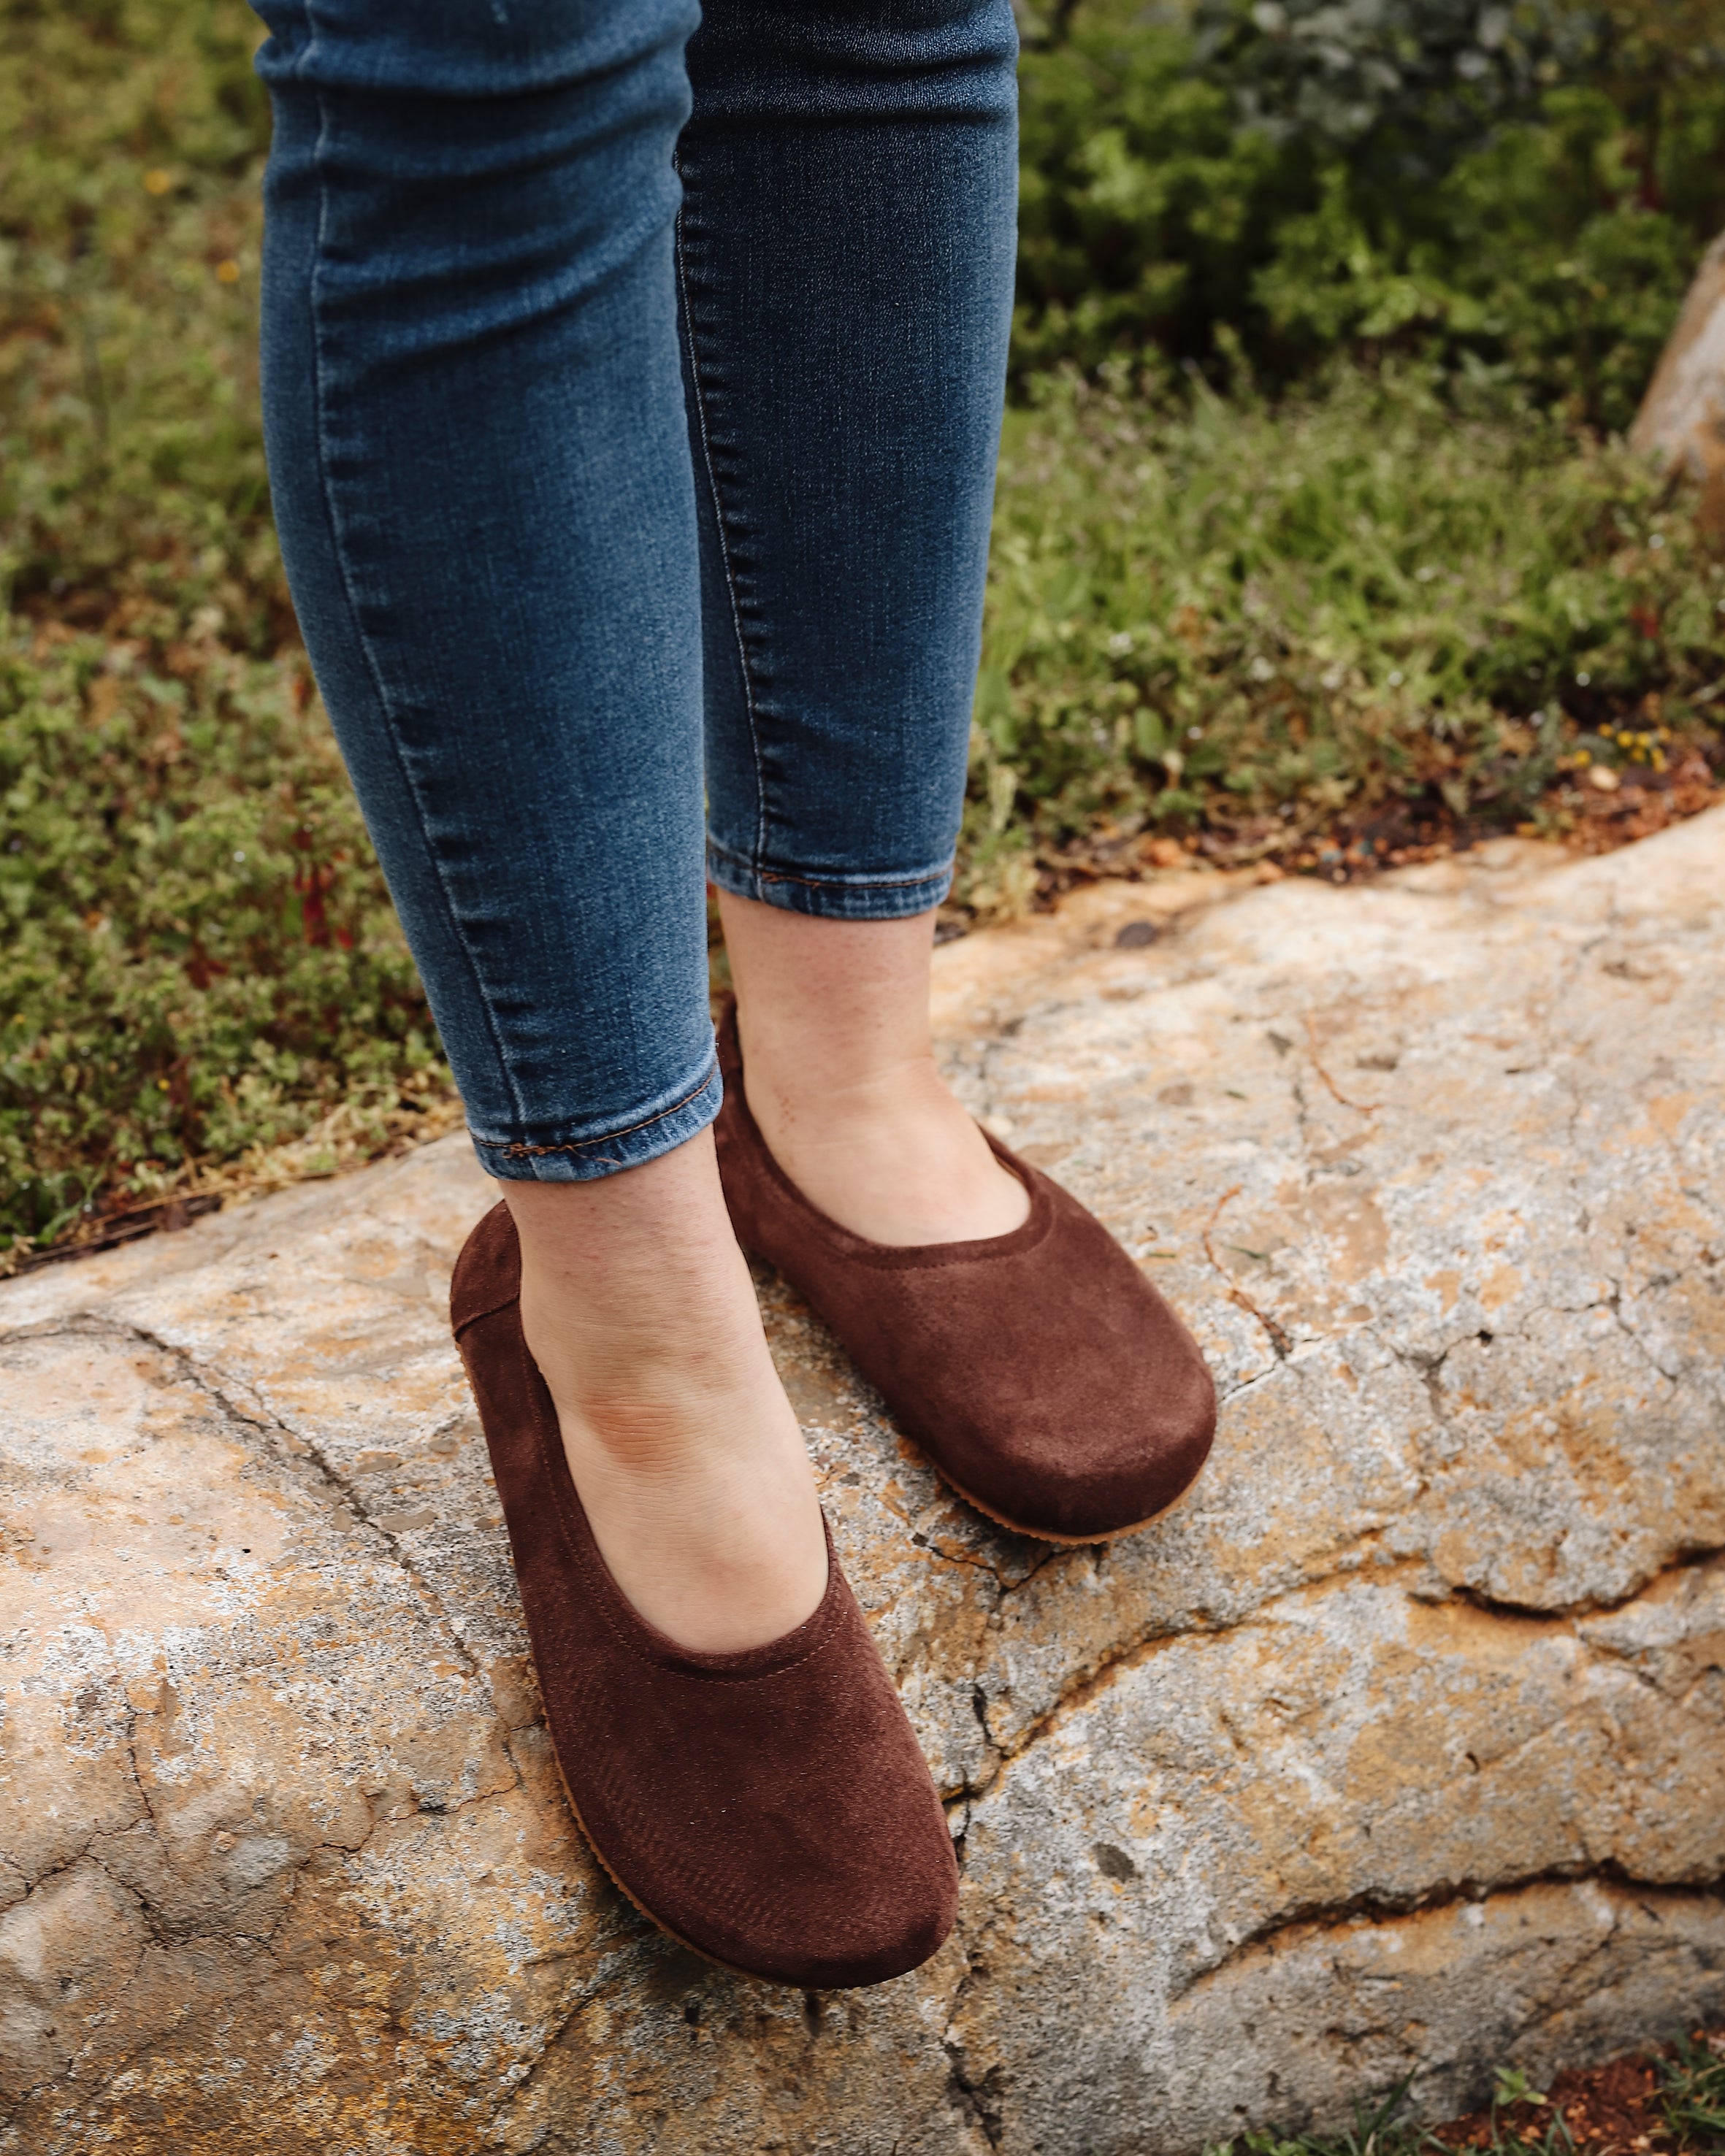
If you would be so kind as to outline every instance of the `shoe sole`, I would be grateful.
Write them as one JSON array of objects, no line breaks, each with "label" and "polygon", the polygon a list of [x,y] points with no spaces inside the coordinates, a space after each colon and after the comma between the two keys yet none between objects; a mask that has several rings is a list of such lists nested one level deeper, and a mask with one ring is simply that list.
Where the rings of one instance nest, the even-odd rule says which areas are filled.
[{"label": "shoe sole", "polygon": [[1015,1522],[981,1501],[949,1474],[915,1440],[909,1440],[937,1477],[970,1507],[996,1524],[1020,1537],[1066,1548],[1079,1548],[1114,1542],[1141,1531],[1168,1517],[1187,1501],[1196,1486],[1196,1476],[1169,1503],[1141,1520],[1115,1528],[1079,1535],[1062,1534]]}]

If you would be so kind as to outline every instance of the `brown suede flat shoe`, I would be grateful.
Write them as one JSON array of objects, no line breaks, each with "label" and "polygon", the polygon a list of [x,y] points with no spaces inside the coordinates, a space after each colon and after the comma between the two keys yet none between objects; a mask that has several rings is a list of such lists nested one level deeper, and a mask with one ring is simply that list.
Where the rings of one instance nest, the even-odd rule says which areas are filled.
[{"label": "brown suede flat shoe", "polygon": [[512,1218],[501,1203],[478,1224],[464,1248],[451,1284],[451,1321],[479,1408],[506,1519],[554,1751],[576,1818],[606,1871],[639,1908],[679,1943],[738,1973],[813,1990],[877,1984],[919,1966],[944,1943],[956,1914],[957,1866],[940,1803],[910,1727],[828,1540],[828,1585],[820,1606],[795,1630],[761,1647],[726,1655],[687,1650],[641,1619],[620,1591],[600,1553],[568,1468],[553,1402],[525,1343],[519,1317],[520,1250]]},{"label": "brown suede flat shoe", "polygon": [[922,1246],[883,1246],[852,1233],[809,1204],[773,1159],[746,1101],[734,1004],[722,1014],[718,1044],[725,1094],[715,1133],[723,1189],[739,1241],[780,1271],[827,1323],[900,1424],[959,1495],[1001,1524],[1040,1540],[1079,1543],[1105,1539],[1146,1525],[1185,1493],[1208,1455],[1216,1422],[1214,1386],[1197,1344],[1179,1318],[1099,1221],[1059,1186],[990,1137],[993,1152],[1027,1188],[1031,1211],[1020,1228],[996,1238]]}]

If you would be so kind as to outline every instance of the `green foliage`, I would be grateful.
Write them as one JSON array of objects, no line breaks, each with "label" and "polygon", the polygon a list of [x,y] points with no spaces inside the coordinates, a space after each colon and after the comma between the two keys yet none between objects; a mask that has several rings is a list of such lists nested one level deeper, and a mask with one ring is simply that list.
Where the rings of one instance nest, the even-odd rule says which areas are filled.
[{"label": "green foliage", "polygon": [[393,1118],[447,1085],[415,977],[325,724],[311,711],[302,665],[254,661],[202,641],[165,654],[139,640],[75,638],[0,651],[0,1236],[51,1239],[99,1194],[144,1195],[174,1186],[199,1159],[227,1159],[301,1135],[337,1100],[347,1101],[380,1146]]},{"label": "green foliage", "polygon": [[268,510],[255,381],[258,182],[268,119],[250,63],[259,27],[239,0],[81,0],[75,8],[4,0],[0,99],[0,589],[11,608],[0,643],[0,1255],[13,1237],[51,1240],[82,1209],[180,1188],[202,1165],[296,1139],[345,1103],[353,1148],[377,1147],[447,1087],[428,1013],[295,639]]},{"label": "green foliage", "polygon": [[1277,136],[1302,135],[1350,145],[1391,135],[1408,170],[1429,175],[1483,139],[1495,121],[1530,109],[1542,85],[1569,77],[1595,58],[1602,32],[1591,16],[1551,0],[1195,0],[1198,55],[1206,69],[1231,82],[1242,114]]},{"label": "green foliage", "polygon": [[1533,2087],[1524,2070],[1511,2066],[1500,2066],[1495,2070],[1492,2102],[1493,2110],[1520,2103],[1528,2103],[1542,2106],[1550,2102],[1547,2095]]},{"label": "green foliage", "polygon": [[212,603],[224,608],[223,635],[252,649],[270,649],[290,623],[270,524],[256,388],[255,277],[260,221],[257,182],[268,127],[262,93],[249,67],[258,27],[239,0],[85,0],[75,8],[3,0],[0,23],[8,55],[0,89],[0,582],[14,605],[72,597],[71,612],[92,624],[123,598],[183,622]]},{"label": "green foliage", "polygon": [[1640,465],[1619,449],[1571,439],[1556,420],[1486,398],[1470,417],[1424,372],[1341,368],[1325,386],[1280,405],[1133,386],[1118,368],[1094,385],[1072,375],[1042,385],[1035,410],[1010,418],[998,499],[968,833],[976,902],[1001,904],[1006,864],[1034,839],[1053,844],[1093,825],[1224,833],[1248,852],[1291,853],[1338,820],[1387,833],[1445,811],[1483,829],[1563,816],[1552,788],[1573,760],[1622,760],[1619,740],[1656,710],[1661,740],[1709,737],[1688,699],[1725,674],[1725,570]]},{"label": "green foliage", "polygon": [[[1066,42],[1027,56],[1021,382],[1047,361],[1083,363],[1027,394],[1007,429],[961,889],[982,912],[1023,899],[1040,850],[1100,831],[1186,834],[1299,862],[1339,830],[1382,832],[1437,811],[1475,829],[1563,821],[1575,758],[1637,767],[1703,738],[1702,687],[1724,675],[1718,567],[1644,474],[1527,403],[1619,417],[1633,398],[1719,193],[1718,85],[1692,65],[1712,0],[1615,0],[1609,72],[1525,94],[1511,69],[1480,143],[1424,119],[1421,153],[1447,175],[1418,192],[1383,180],[1417,131],[1392,95],[1365,128],[1318,127],[1238,23],[1205,59],[1184,17],[1142,18],[1137,0],[1080,0]],[[0,1237],[50,1240],[81,1212],[147,1198],[345,1123],[348,1158],[451,1112],[430,1019],[299,650],[268,513],[255,380],[255,287],[265,108],[249,64],[259,28],[239,0],[0,0]],[[1233,400],[1184,380],[1160,355],[1202,358]],[[1305,385],[1283,410],[1260,402],[1253,372]],[[1418,350],[1376,370],[1333,356]]]},{"label": "green foliage", "polygon": [[1408,2121],[1405,2116],[1411,2075],[1395,2086],[1373,2109],[1357,2103],[1351,2126],[1331,2138],[1310,2135],[1285,2137],[1273,2130],[1254,2129],[1232,2141],[1208,2147],[1203,2156],[1426,2156],[1442,2148],[1433,2135]]},{"label": "green foliage", "polygon": [[1725,2056],[1684,2034],[1674,2040],[1673,2056],[1661,2062],[1663,2082],[1659,2098],[1660,2109],[1680,2143],[1725,2145]]},{"label": "green foliage", "polygon": [[1527,1],[1482,7],[1442,0],[1204,0],[1196,32],[1182,17],[1143,18],[1132,0],[1088,0],[1067,18],[1064,38],[1028,52],[1022,80],[1026,161],[1017,357],[1020,379],[1058,359],[1090,368],[1125,347],[1212,364],[1237,344],[1266,382],[1293,382],[1338,350],[1413,352],[1454,369],[1490,370],[1593,426],[1627,425],[1702,248],[1725,221],[1725,47],[1660,39],[1639,23]]},{"label": "green foliage", "polygon": [[1196,70],[1191,33],[1178,22],[1142,18],[1129,0],[1110,7],[1091,2],[1075,17],[1065,43],[1049,49],[1027,49],[1021,72],[1019,303],[1015,319],[1014,370],[1019,382],[1058,360],[1093,367],[1123,347],[1156,344],[1177,355],[1209,352],[1216,323],[1239,321],[1251,304],[1251,278],[1273,256],[1274,228],[1284,202],[1313,198],[1310,153],[1242,124],[1228,86]]}]

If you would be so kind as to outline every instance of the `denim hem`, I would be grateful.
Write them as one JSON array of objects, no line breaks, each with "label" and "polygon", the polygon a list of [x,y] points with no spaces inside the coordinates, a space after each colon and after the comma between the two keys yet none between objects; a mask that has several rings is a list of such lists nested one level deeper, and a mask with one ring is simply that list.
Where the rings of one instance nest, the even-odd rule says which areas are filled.
[{"label": "denim hem", "polygon": [[945,897],[952,881],[954,862],[950,858],[937,868],[909,876],[855,875],[816,876],[792,870],[760,868],[708,839],[708,873],[712,881],[723,890],[787,910],[816,916],[853,920],[886,920],[908,917],[931,911]]},{"label": "denim hem", "polygon": [[495,1179],[548,1182],[598,1179],[661,1157],[695,1137],[716,1118],[723,1094],[717,1060],[713,1060],[699,1084],[665,1108],[618,1129],[590,1137],[555,1142],[483,1138],[470,1127],[468,1133],[482,1168]]}]

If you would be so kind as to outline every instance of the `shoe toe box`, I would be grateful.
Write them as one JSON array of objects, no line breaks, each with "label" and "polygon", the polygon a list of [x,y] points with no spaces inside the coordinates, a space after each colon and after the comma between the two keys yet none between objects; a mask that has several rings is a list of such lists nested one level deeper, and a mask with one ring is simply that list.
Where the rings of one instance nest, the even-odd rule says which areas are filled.
[{"label": "shoe toe box", "polygon": [[[863,1743],[849,1745],[847,1758],[808,1759],[806,1772],[787,1774],[781,1790],[758,1804],[748,1829],[749,1862],[727,1865],[725,1890],[691,1921],[718,1958],[752,1974],[811,1989],[848,1988],[888,1980],[919,1967],[937,1951],[950,1931],[956,1912],[958,1875],[950,1836],[925,1765],[895,1698]],[[746,1907],[734,1902],[731,1883],[747,1876]]]},{"label": "shoe toe box", "polygon": [[951,1390],[924,1418],[924,1443],[960,1486],[991,1515],[1022,1531],[1073,1540],[1105,1537],[1148,1521],[1175,1502],[1197,1476],[1210,1450],[1217,1421],[1214,1383],[1196,1342],[1174,1312],[1122,1255],[1120,1265],[1100,1269],[1090,1296],[1051,1314],[1013,1313],[1014,1328],[1035,1333],[1036,1349]]},{"label": "shoe toe box", "polygon": [[915,1968],[939,1949],[955,1919],[959,1879],[944,1810],[903,1707],[848,1589],[840,1582],[827,1635],[813,1650],[770,1676],[688,1681],[666,1670],[636,1690],[626,1721],[631,1742],[605,1760],[580,1762],[571,1785],[583,1822],[618,1882],[667,1930],[711,1958],[745,1974],[815,1990],[882,1983]]}]

